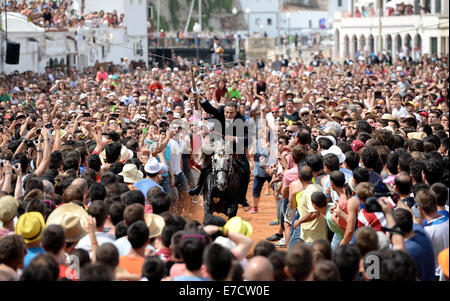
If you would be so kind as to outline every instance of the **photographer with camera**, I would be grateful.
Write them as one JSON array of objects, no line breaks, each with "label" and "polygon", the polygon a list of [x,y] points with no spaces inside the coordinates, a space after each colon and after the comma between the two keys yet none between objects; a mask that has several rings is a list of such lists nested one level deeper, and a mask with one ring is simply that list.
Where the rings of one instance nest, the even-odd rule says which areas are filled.
[{"label": "photographer with camera", "polygon": [[386,192],[376,193],[374,185],[368,182],[364,182],[359,184],[356,188],[356,196],[358,197],[360,204],[360,210],[358,214],[358,223],[357,228],[365,226],[370,227],[377,231],[382,231],[382,227],[387,227],[387,221],[385,217],[381,214],[382,210],[382,206],[378,204],[377,198],[384,197],[384,199],[389,205],[392,209],[395,205],[391,199],[386,197]]}]

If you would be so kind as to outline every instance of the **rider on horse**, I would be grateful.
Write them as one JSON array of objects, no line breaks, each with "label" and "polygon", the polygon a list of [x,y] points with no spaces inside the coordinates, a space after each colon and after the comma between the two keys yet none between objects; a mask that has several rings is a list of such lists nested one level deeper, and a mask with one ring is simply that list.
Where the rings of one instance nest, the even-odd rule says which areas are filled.
[{"label": "rider on horse", "polygon": [[[217,133],[224,137],[225,141],[229,141],[233,143],[233,154],[237,159],[241,174],[244,180],[238,192],[238,203],[242,204],[245,207],[249,207],[246,197],[247,190],[250,179],[250,165],[246,155],[246,151],[248,147],[248,124],[242,114],[238,110],[237,103],[230,102],[225,105],[218,108],[213,107],[208,100],[202,98],[199,103],[205,111],[213,116],[213,119],[208,121],[211,121],[222,129],[222,133]],[[212,171],[212,165],[210,160],[207,160],[201,170],[201,172],[197,186],[189,190],[189,195],[199,195],[205,182],[206,176]],[[202,97],[198,94],[194,94],[197,100]]]}]

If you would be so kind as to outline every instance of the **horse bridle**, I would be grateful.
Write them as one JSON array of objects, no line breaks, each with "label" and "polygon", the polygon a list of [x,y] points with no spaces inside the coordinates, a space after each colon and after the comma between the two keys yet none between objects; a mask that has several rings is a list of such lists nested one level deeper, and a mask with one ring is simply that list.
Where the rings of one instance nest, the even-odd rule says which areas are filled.
[{"label": "horse bridle", "polygon": [[[228,185],[228,181],[231,174],[232,165],[232,156],[230,156],[231,159],[230,159],[228,171],[224,168],[215,169],[214,156],[211,157],[212,163],[212,169],[213,175],[216,175],[217,174],[221,172],[225,173],[227,177],[225,178],[227,179],[225,187],[226,189]],[[216,177],[214,176],[213,179],[213,186],[217,185],[216,184]],[[223,155],[218,155],[221,156],[225,156]]]}]

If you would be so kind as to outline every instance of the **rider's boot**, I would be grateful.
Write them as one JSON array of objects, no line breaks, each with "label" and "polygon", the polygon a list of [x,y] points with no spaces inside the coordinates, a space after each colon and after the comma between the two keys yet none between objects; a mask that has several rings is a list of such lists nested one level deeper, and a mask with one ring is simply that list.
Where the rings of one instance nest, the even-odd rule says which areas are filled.
[{"label": "rider's boot", "polygon": [[206,172],[202,168],[197,184],[197,186],[192,188],[188,190],[188,194],[192,196],[197,195],[199,195],[202,189],[204,181],[205,181]]}]

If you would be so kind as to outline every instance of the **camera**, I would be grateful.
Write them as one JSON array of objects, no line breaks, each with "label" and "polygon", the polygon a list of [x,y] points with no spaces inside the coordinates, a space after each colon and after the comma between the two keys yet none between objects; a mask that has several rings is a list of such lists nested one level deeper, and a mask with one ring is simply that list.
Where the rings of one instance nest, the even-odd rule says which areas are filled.
[{"label": "camera", "polygon": [[90,113],[88,112],[83,112],[83,117],[90,117]]},{"label": "camera", "polygon": [[35,143],[33,142],[36,140],[31,140],[27,141],[27,147],[31,148],[35,147]]}]

